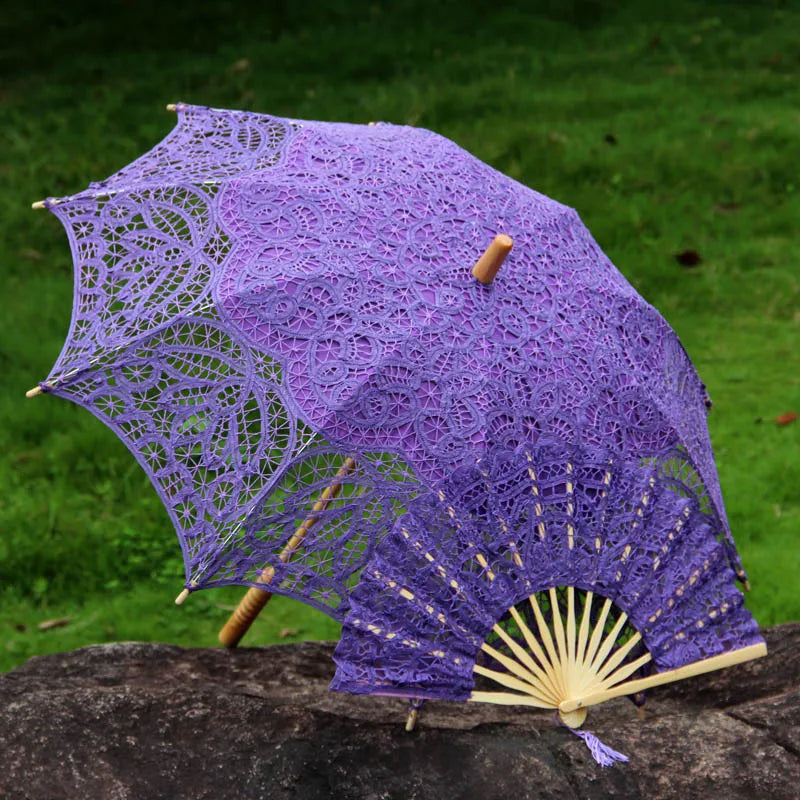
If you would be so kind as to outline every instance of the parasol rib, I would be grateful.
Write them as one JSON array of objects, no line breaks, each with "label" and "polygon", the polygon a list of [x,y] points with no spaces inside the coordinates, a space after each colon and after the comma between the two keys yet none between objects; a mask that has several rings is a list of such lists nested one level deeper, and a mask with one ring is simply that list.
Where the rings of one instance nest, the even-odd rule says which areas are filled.
[{"label": "parasol rib", "polygon": [[[236,647],[255,619],[270,600],[272,593],[255,585],[249,589],[219,633],[219,641],[228,648]],[[343,479],[352,472],[356,464],[354,458],[348,457],[336,474],[334,480],[324,491],[310,513],[299,527],[278,556],[281,562],[286,563],[302,543],[308,533],[319,518],[320,514],[341,491]],[[260,573],[257,584],[270,584],[274,575],[274,567],[268,566]]]}]

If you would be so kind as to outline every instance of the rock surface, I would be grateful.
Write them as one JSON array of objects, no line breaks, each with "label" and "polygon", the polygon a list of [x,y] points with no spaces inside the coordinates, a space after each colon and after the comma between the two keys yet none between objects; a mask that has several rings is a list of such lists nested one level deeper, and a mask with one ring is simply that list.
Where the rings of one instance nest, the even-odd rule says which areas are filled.
[{"label": "rock surface", "polygon": [[0,679],[0,798],[138,800],[220,798],[403,800],[434,798],[445,800],[552,798],[787,798],[800,798],[800,622],[766,630],[770,653],[767,658],[651,691],[644,720],[639,720],[631,702],[621,698],[591,710],[586,726],[608,745],[630,756],[630,763],[601,770],[579,739],[554,723],[552,714],[475,704],[427,702],[415,733],[403,731],[407,704],[397,699],[358,697],[327,692],[333,669],[331,644],[311,643],[234,650],[187,649],[161,644],[128,643],[87,647],[73,652],[35,658]]}]

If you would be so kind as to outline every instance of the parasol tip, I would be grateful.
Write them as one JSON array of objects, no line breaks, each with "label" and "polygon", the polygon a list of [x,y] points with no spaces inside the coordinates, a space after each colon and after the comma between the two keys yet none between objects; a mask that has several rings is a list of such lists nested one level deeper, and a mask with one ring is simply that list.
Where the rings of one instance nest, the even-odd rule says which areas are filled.
[{"label": "parasol tip", "polygon": [[411,732],[415,729],[417,721],[419,714],[419,709],[413,708],[408,712],[405,728],[406,732]]},{"label": "parasol tip", "polygon": [[48,206],[46,206],[46,201],[42,200],[31,203],[31,209],[38,210],[44,209]]},{"label": "parasol tip", "polygon": [[26,391],[26,398],[32,398],[42,393],[43,391],[41,386],[38,385]]},{"label": "parasol tip", "polygon": [[417,697],[410,700],[409,708],[405,726],[406,732],[411,732],[415,730],[420,711],[424,705],[425,699]]},{"label": "parasol tip", "polygon": [[737,579],[741,582],[744,591],[749,592],[751,588],[747,575],[742,568],[736,570]]},{"label": "parasol tip", "polygon": [[166,105],[166,110],[169,111],[173,112],[177,111],[177,104],[172,103]]},{"label": "parasol tip", "polygon": [[184,588],[174,601],[176,605],[181,605],[188,597],[190,593],[189,589]]},{"label": "parasol tip", "polygon": [[491,285],[506,257],[513,247],[513,240],[507,234],[498,234],[472,269],[472,275],[484,285]]}]

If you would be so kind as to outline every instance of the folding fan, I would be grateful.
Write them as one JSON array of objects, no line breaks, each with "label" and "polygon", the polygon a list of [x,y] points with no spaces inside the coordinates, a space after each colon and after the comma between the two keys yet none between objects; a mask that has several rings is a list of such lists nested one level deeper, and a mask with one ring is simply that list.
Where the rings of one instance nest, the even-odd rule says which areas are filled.
[{"label": "folding fan", "polygon": [[[477,701],[557,710],[563,723],[575,730],[585,721],[587,707],[620,695],[636,695],[645,689],[765,655],[766,647],[736,585],[719,525],[703,511],[691,485],[675,477],[665,461],[628,462],[607,452],[565,447],[524,445],[514,450],[495,448],[473,464],[458,469],[433,492],[416,499],[379,546],[353,593],[335,658],[338,666],[332,688],[347,692]],[[598,761],[605,764],[619,756],[589,734],[583,734]]]}]

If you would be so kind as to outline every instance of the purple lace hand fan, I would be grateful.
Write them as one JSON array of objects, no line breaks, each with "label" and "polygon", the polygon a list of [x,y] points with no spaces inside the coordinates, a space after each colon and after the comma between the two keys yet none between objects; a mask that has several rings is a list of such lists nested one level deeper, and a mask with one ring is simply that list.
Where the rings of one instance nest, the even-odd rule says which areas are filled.
[{"label": "purple lace hand fan", "polygon": [[664,463],[656,458],[627,463],[610,452],[569,447],[524,445],[514,450],[492,448],[473,464],[458,468],[431,493],[417,496],[378,547],[351,596],[342,636],[334,656],[338,666],[332,688],[349,692],[479,701],[557,709],[564,724],[577,728],[585,720],[587,707],[620,695],[635,695],[650,687],[763,655],[766,647],[735,583],[718,522],[703,512],[691,487],[664,474]]},{"label": "purple lace hand fan", "polygon": [[[169,511],[184,552],[187,591],[230,583],[293,596],[345,622],[335,686],[352,691],[519,702],[556,708],[576,725],[573,705],[662,672],[758,655],[763,647],[734,582],[746,580],[727,525],[705,421],[707,395],[675,333],[611,265],[573,211],[505,177],[440,135],[410,127],[309,122],[179,104],[177,126],[156,148],[108,179],[70,197],[44,201],[67,229],[75,265],[75,302],[67,341],[50,375],[36,390],[69,398],[90,410],[120,436],[146,471]],[[471,269],[499,233],[512,237],[513,248],[494,282],[484,286]],[[515,689],[513,694],[478,688],[476,680]]]}]

